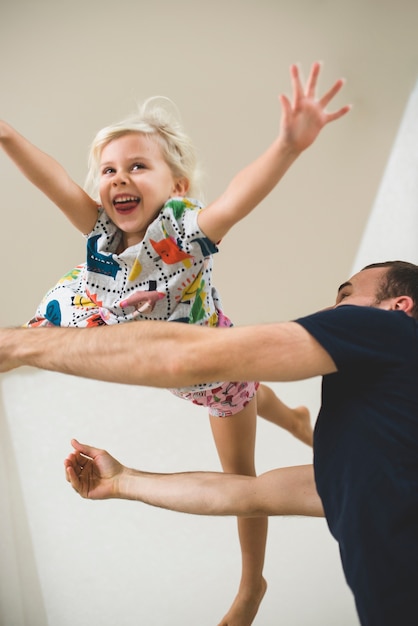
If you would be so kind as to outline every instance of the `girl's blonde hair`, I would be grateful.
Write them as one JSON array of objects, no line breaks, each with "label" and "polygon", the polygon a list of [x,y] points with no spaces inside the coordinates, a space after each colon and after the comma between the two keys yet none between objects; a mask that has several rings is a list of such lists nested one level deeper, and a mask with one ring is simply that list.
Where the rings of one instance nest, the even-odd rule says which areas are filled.
[{"label": "girl's blonde hair", "polygon": [[175,178],[186,178],[189,182],[188,195],[201,200],[202,193],[199,187],[200,178],[194,146],[184,131],[179,120],[179,115],[175,106],[168,98],[157,96],[146,100],[139,108],[138,113],[122,121],[106,127],[99,131],[92,143],[90,150],[88,164],[88,172],[85,186],[87,191],[95,200],[99,201],[100,158],[103,148],[113,140],[128,134],[137,133],[151,137],[157,141],[162,151],[163,157],[170,168]]}]

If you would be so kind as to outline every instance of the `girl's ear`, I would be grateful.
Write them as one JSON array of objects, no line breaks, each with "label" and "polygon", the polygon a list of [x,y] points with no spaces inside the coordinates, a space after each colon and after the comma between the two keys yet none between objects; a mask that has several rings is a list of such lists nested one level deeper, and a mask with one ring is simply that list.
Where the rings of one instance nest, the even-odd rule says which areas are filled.
[{"label": "girl's ear", "polygon": [[176,180],[173,190],[175,194],[176,195],[181,196],[185,196],[189,190],[190,184],[189,180],[186,178],[180,178]]}]

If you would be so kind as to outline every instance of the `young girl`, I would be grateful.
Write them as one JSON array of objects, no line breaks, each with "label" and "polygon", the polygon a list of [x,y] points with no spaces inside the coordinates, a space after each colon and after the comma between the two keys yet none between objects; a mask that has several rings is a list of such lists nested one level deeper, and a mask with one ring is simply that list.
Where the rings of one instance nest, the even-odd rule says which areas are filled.
[{"label": "young girl", "polygon": [[[314,63],[304,92],[296,66],[292,66],[293,103],[281,95],[282,115],[279,135],[264,154],[237,175],[218,199],[205,207],[197,200],[195,153],[187,136],[156,99],[146,102],[137,117],[104,129],[98,133],[91,150],[88,179],[93,187],[93,199],[78,186],[55,160],[40,151],[5,123],[0,124],[0,141],[4,149],[26,176],[50,198],[82,233],[87,234],[87,261],[62,279],[45,297],[29,325],[93,326],[145,319],[174,321],[227,327],[232,324],[223,312],[218,294],[212,283],[212,255],[218,251],[218,244],[232,226],[249,213],[271,191],[300,153],[314,141],[323,126],[345,114],[348,106],[330,115],[324,109],[344,84],[339,80],[319,101],[314,98],[320,66]],[[307,410],[303,406],[293,410],[285,406],[268,387],[252,381],[221,382],[172,391],[177,395],[209,408],[212,430],[224,472],[255,475],[254,455],[256,412],[287,429],[307,443],[311,443],[312,431]],[[262,575],[267,528],[265,518],[242,519],[238,521],[242,555],[242,575],[237,597],[220,625],[246,626],[252,623],[266,588],[266,583]]]}]

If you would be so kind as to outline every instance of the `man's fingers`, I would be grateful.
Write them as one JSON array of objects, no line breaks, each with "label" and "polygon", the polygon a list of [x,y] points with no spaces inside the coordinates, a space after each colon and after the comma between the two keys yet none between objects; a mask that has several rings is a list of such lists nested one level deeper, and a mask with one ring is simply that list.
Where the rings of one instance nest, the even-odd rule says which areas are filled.
[{"label": "man's fingers", "polygon": [[81,491],[80,490],[80,481],[75,470],[74,470],[73,466],[69,465],[66,465],[66,479],[77,492]]},{"label": "man's fingers", "polygon": [[83,461],[83,457],[88,457],[91,459],[93,459],[99,455],[103,450],[79,442],[75,439],[71,439],[71,444],[76,451],[77,455],[77,460],[80,465],[84,465]]}]

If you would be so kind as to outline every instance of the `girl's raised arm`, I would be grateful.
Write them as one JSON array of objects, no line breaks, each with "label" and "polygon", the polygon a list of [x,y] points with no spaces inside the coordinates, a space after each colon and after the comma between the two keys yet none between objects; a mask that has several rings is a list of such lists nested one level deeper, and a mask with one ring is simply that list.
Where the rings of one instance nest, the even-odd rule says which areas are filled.
[{"label": "girl's raised arm", "polygon": [[199,225],[206,236],[216,243],[225,235],[232,226],[247,215],[270,193],[302,151],[312,144],[324,126],[330,122],[338,119],[350,111],[350,106],[345,106],[333,113],[326,113],[326,107],[345,83],[340,79],[318,100],[315,96],[316,86],[320,70],[320,63],[313,63],[305,88],[302,84],[297,66],[292,65],[290,69],[293,94],[292,102],[284,95],[279,96],[282,112],[279,135],[266,151],[256,160],[238,173],[233,179],[223,194],[215,201],[202,210],[199,215]]},{"label": "girl's raised arm", "polygon": [[78,184],[73,181],[61,165],[54,159],[36,147],[5,122],[0,121],[0,144],[5,152],[27,178],[31,182],[37,187],[53,202],[58,206],[77,229],[86,234],[92,230],[97,218],[97,204]]}]

